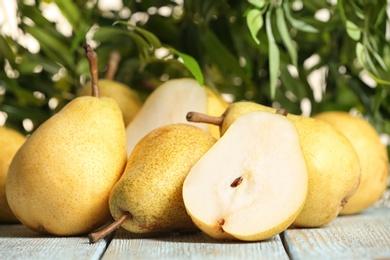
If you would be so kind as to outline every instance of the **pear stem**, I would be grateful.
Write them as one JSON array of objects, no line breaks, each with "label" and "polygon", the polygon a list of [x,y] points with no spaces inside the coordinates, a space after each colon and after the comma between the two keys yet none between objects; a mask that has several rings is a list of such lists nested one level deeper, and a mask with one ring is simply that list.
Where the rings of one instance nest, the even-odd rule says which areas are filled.
[{"label": "pear stem", "polygon": [[115,50],[111,52],[109,57],[107,70],[105,76],[106,79],[113,80],[115,76],[118,69],[118,65],[120,61],[121,57],[119,51]]},{"label": "pear stem", "polygon": [[92,94],[90,94],[94,97],[100,97],[100,93],[98,85],[99,76],[98,75],[98,58],[96,53],[89,44],[85,44],[84,47],[89,64],[91,76],[92,84]]},{"label": "pear stem", "polygon": [[104,228],[100,230],[89,234],[88,237],[90,243],[96,243],[96,242],[110,234],[117,229],[129,218],[131,218],[131,217],[130,213],[124,213],[115,221],[109,225]]},{"label": "pear stem", "polygon": [[187,121],[191,122],[202,123],[206,123],[216,125],[221,127],[224,120],[224,116],[219,116],[219,117],[207,115],[202,113],[196,112],[190,111],[192,112],[188,112],[186,116]]}]

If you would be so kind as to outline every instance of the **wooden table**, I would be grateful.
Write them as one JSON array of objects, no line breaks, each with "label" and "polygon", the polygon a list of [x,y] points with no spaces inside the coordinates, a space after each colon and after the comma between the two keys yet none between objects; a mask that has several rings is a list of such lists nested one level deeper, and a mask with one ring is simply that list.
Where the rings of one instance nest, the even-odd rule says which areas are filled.
[{"label": "wooden table", "polygon": [[325,227],[309,229],[290,229],[268,241],[258,242],[223,242],[212,239],[200,232],[194,234],[174,235],[141,239],[134,237],[124,230],[120,229],[111,236],[94,244],[89,243],[87,237],[59,237],[43,236],[26,229],[21,225],[0,225],[0,260],[15,259],[53,259],[57,260],[66,259],[198,259],[325,259],[390,259],[390,207],[372,207],[363,213],[352,216],[341,216]]}]

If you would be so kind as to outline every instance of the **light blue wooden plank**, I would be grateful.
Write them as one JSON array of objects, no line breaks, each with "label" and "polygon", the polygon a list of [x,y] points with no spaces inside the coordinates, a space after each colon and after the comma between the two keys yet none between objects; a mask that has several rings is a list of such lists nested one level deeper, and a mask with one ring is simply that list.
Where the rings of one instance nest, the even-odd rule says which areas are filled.
[{"label": "light blue wooden plank", "polygon": [[174,235],[154,238],[147,238],[141,239],[133,236],[123,229],[119,229],[115,235],[104,255],[103,260],[114,259],[170,259],[198,259],[202,260],[213,259],[279,259],[289,259],[283,247],[280,237],[277,236],[267,241],[259,242],[230,242],[215,240],[202,233]]},{"label": "light blue wooden plank", "polygon": [[365,259],[390,259],[390,208],[377,208],[373,207],[360,214],[349,216],[340,216],[330,224],[322,228],[302,229],[289,229],[285,231],[282,237],[285,241],[286,247],[292,259]]},{"label": "light blue wooden plank", "polygon": [[106,240],[102,240],[95,244],[89,244],[88,237],[63,237],[43,236],[27,229],[21,225],[0,225],[0,260],[17,259],[23,260],[48,259],[63,260],[73,259],[77,260],[88,259],[94,260],[99,259],[104,252],[107,244]]}]

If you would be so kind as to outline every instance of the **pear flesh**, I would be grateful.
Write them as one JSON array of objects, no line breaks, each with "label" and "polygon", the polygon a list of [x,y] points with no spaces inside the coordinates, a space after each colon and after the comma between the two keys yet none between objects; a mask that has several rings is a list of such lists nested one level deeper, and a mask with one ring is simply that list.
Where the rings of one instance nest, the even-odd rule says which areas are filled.
[{"label": "pear flesh", "polygon": [[194,223],[204,232],[212,237],[219,239],[236,239],[249,241],[264,240],[272,237],[288,228],[302,209],[307,195],[308,179],[308,174],[305,161],[302,152],[298,134],[293,124],[285,116],[266,112],[250,112],[239,117],[235,121],[217,142],[193,167],[185,180],[183,187],[183,197],[186,208]]},{"label": "pear flesh", "polygon": [[120,225],[125,229],[133,233],[146,234],[192,231],[197,230],[185,209],[182,196],[182,187],[184,180],[191,168],[196,162],[217,140],[206,131],[188,124],[169,124],[153,130],[140,140],[135,147],[129,158],[123,175],[111,192],[109,205],[111,213],[115,220],[121,219],[124,213],[130,216]]},{"label": "pear flesh", "polygon": [[92,97],[77,97],[70,102],[59,112],[40,125],[20,148],[14,157],[9,168],[6,186],[6,194],[10,207],[18,219],[27,227],[37,232],[58,235],[76,235],[86,233],[101,226],[110,219],[108,200],[111,189],[120,178],[126,162],[125,131],[121,112],[117,104],[113,99]]},{"label": "pear flesh", "polygon": [[1,125],[0,130],[0,223],[15,223],[19,222],[9,207],[6,197],[5,188],[7,176],[8,169],[11,162],[15,154],[25,141],[26,137],[20,133],[13,129]]},{"label": "pear flesh", "polygon": [[216,126],[211,126],[204,124],[189,123],[186,119],[187,112],[192,110],[204,113],[209,113],[213,115],[219,115],[227,108],[227,103],[222,100],[219,95],[205,87],[200,86],[196,80],[189,78],[183,78],[179,79],[172,79],[157,87],[148,97],[145,101],[142,107],[130,124],[127,125],[126,130],[128,157],[138,141],[151,131],[159,127],[166,125],[180,123],[192,125],[213,133],[214,137],[218,138],[219,134]]}]

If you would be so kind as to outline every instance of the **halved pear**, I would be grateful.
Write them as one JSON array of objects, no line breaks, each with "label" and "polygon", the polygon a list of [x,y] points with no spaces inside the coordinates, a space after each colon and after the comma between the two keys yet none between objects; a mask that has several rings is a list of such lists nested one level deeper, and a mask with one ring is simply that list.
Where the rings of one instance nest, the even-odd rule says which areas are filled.
[{"label": "halved pear", "polygon": [[186,118],[187,111],[196,111],[216,116],[221,115],[229,104],[223,100],[218,93],[211,90],[205,86],[201,86],[195,79],[189,78],[180,78],[178,79],[171,79],[157,87],[148,97],[145,101],[141,109],[132,121],[127,125],[126,129],[127,147],[129,157],[134,147],[146,134],[159,127],[166,125],[180,123],[189,124],[205,130],[211,133],[215,138],[219,138],[219,131],[218,127],[214,125],[193,123],[187,121]]},{"label": "halved pear", "polygon": [[287,229],[295,219],[303,207],[306,198],[308,185],[308,174],[297,131],[295,127],[289,119],[283,115],[267,112],[256,111],[244,114],[235,120],[225,133],[203,156],[193,167],[186,178],[183,187],[183,198],[186,209],[196,226],[210,236],[219,239],[235,239],[249,241],[256,241],[268,239]]}]

